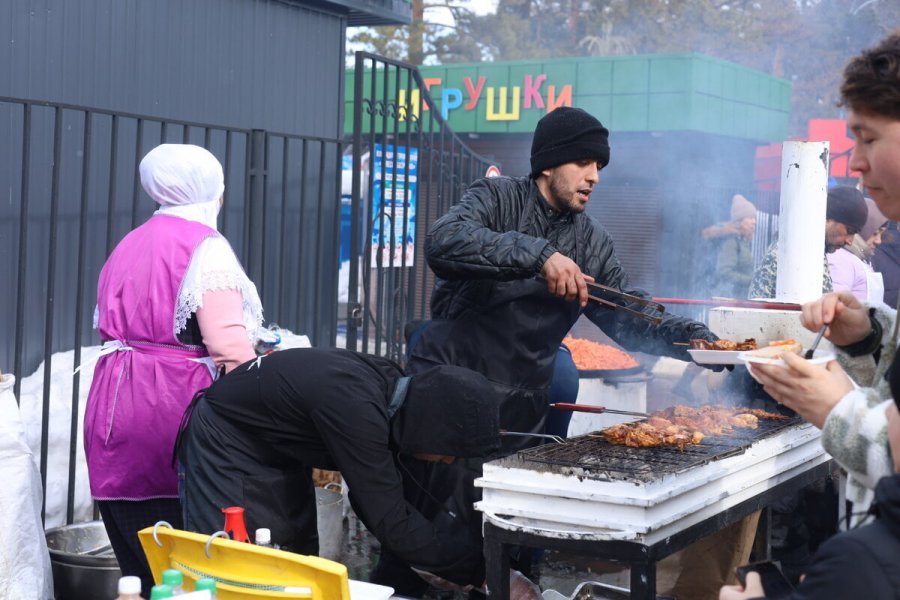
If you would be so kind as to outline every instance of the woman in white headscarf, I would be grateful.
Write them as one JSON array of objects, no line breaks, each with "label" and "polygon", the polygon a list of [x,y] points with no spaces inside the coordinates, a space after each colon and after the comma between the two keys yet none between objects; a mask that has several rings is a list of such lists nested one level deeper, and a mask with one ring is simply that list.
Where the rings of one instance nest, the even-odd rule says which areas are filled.
[{"label": "woman in white headscarf", "polygon": [[88,399],[84,424],[84,440],[92,495],[98,505],[123,575],[141,576],[145,594],[154,583],[136,533],[162,519],[179,528],[182,524],[177,475],[171,455],[182,414],[195,393],[209,385],[220,371],[227,371],[255,357],[252,341],[263,316],[256,288],[246,276],[228,242],[216,229],[216,219],[223,200],[224,176],[220,162],[209,152],[197,145],[163,144],[150,151],[139,164],[142,188],[161,206],[148,221],[131,232],[117,245],[99,274],[96,326],[104,343]]}]

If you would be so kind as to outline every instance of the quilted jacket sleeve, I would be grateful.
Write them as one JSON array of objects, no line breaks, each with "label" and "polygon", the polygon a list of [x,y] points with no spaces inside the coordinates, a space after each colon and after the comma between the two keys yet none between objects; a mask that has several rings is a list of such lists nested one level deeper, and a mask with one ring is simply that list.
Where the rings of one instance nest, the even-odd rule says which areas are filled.
[{"label": "quilted jacket sleeve", "polygon": [[[702,323],[666,312],[658,326],[622,311],[615,310],[590,302],[585,310],[585,315],[603,331],[626,349],[691,361],[686,345],[675,346],[674,341],[683,343],[693,338],[712,340],[719,339]],[[612,241],[601,227],[595,226],[593,232],[588,237],[587,247],[589,256],[587,274],[592,275],[597,282],[633,295],[649,299],[648,293],[631,285],[614,251]],[[644,312],[653,312],[638,304],[630,304],[629,308]]]},{"label": "quilted jacket sleeve", "polygon": [[505,224],[518,221],[524,212],[519,205],[524,199],[498,189],[498,185],[509,186],[515,185],[515,181],[501,178],[499,182],[483,179],[474,182],[466,192],[461,201],[431,226],[426,241],[426,260],[437,276],[446,280],[463,279],[493,279],[503,281],[532,277],[539,272],[552,250],[547,240],[522,233],[514,229],[506,231]]}]

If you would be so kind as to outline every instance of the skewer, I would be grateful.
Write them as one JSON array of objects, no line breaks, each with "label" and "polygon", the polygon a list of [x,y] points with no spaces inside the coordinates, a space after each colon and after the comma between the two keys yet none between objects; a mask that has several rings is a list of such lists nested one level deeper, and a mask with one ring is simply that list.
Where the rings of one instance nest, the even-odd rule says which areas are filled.
[{"label": "skewer", "polygon": [[[626,293],[611,287],[605,285],[592,282],[586,282],[587,287],[618,298],[628,303],[641,305],[649,308],[658,315],[656,315],[639,311],[592,294],[588,294],[588,299],[613,309],[616,310],[621,310],[641,319],[648,321],[658,326],[662,322],[662,317],[665,311],[665,306],[657,301]],[[536,279],[540,281],[547,281],[539,275]]]},{"label": "skewer", "polygon": [[500,430],[501,437],[505,436],[524,437],[533,437],[551,440],[552,441],[558,444],[565,444],[565,439],[557,435],[532,433],[528,432],[513,432],[505,430]]},{"label": "skewer", "polygon": [[567,403],[551,403],[549,406],[554,409],[561,410],[566,410],[576,412],[603,413],[616,414],[646,418],[651,416],[648,413],[611,409],[601,406]]},{"label": "skewer", "polygon": [[661,317],[655,317],[629,308],[592,295],[588,295],[589,300],[590,300],[609,307],[616,310],[621,310],[628,313],[657,325],[661,323]]},{"label": "skewer", "polygon": [[593,282],[586,282],[587,286],[598,289],[604,292],[620,298],[630,303],[642,305],[651,308],[654,312],[658,312],[661,314],[665,312],[665,306],[654,299],[648,299],[638,296],[626,293],[611,287],[601,284]]},{"label": "skewer", "polygon": [[772,302],[741,300],[705,299],[693,299],[654,297],[653,300],[667,304],[700,305],[704,305],[724,307],[735,307],[798,311],[802,308],[800,304]]}]

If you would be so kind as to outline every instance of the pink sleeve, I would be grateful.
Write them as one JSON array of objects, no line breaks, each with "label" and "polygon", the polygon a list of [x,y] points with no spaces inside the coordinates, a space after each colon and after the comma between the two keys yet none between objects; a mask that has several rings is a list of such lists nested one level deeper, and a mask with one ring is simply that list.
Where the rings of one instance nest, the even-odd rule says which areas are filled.
[{"label": "pink sleeve", "polygon": [[197,310],[196,314],[203,341],[217,368],[225,367],[227,373],[237,366],[256,357],[243,321],[242,298],[241,293],[235,289],[206,291],[203,296],[203,306]]}]

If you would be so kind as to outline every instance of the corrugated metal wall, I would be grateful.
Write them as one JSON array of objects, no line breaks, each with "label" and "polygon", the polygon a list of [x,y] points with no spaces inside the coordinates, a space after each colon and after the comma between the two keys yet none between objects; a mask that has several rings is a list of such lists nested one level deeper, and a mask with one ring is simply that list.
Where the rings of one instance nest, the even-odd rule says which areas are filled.
[{"label": "corrugated metal wall", "polygon": [[276,0],[17,0],[0,3],[0,95],[64,102],[175,119],[288,132],[293,134],[336,136],[342,89],[344,17]]},{"label": "corrugated metal wall", "polygon": [[[71,349],[76,339],[91,343],[90,320],[98,271],[113,244],[151,213],[155,205],[143,194],[134,176],[141,156],[161,141],[186,142],[209,146],[225,164],[227,189],[222,229],[258,285],[269,320],[308,335],[320,346],[335,343],[338,251],[340,140],[346,16],[277,0],[18,0],[0,3],[0,258],[0,369],[22,377],[31,373],[47,352]],[[261,187],[251,193],[251,130],[266,130],[256,156]],[[20,98],[44,101],[69,108],[23,104]],[[211,124],[211,128],[181,126],[185,122]],[[17,306],[19,289],[24,290],[25,306]],[[86,240],[82,258],[77,256],[82,238]],[[226,131],[234,132],[226,152]],[[88,114],[92,131],[85,133]]]}]

